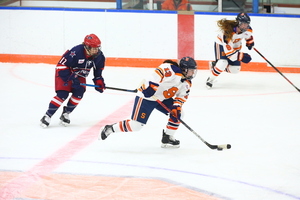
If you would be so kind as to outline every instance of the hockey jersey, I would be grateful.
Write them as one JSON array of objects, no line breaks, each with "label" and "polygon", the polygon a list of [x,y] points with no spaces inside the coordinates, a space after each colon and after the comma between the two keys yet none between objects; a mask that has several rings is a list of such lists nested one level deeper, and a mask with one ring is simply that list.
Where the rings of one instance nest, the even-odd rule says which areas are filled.
[{"label": "hockey jersey", "polygon": [[224,52],[226,57],[232,61],[234,61],[238,60],[238,52],[241,50],[242,46],[242,39],[248,40],[251,38],[252,34],[252,29],[249,25],[249,27],[245,32],[238,34],[233,31],[232,34],[233,34],[232,39],[228,41],[223,32],[220,32],[217,37],[216,42],[218,44],[223,46]]},{"label": "hockey jersey", "polygon": [[97,56],[91,57],[87,56],[85,50],[84,46],[85,45],[81,44],[74,47],[70,50],[67,50],[59,61],[56,67],[56,76],[60,76],[64,79],[63,80],[70,76],[74,72],[77,76],[86,78],[89,74],[92,68],[93,68],[94,78],[102,77],[102,72],[104,68],[105,62],[105,56],[104,56],[102,51],[100,49]]},{"label": "hockey jersey", "polygon": [[154,94],[155,97],[161,101],[166,100],[164,99],[174,98],[175,102],[174,103],[178,104],[181,106],[187,99],[192,85],[191,81],[186,79],[182,76],[181,69],[178,67],[169,63],[164,63],[157,67],[151,75],[147,80],[145,79],[142,85],[138,90],[138,94],[137,95],[149,100],[155,101],[155,99],[151,98],[145,98],[142,92],[142,90],[146,89],[149,85],[149,81],[157,84],[156,91]]}]

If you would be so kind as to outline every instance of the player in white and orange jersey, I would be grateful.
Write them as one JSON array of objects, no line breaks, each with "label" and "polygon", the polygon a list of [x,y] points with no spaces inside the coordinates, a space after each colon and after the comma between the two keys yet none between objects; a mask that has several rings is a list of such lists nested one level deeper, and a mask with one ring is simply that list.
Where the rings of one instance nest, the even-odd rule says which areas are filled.
[{"label": "player in white and orange jersey", "polygon": [[158,67],[154,70],[149,79],[145,80],[139,89],[137,95],[135,98],[131,119],[123,120],[111,125],[106,125],[100,129],[99,135],[99,139],[105,140],[111,133],[118,132],[126,132],[139,131],[147,122],[153,110],[156,109],[167,115],[168,111],[159,104],[156,100],[160,100],[171,112],[166,127],[163,131],[162,143],[162,147],[179,147],[180,142],[173,137],[180,124],[181,110],[182,106],[186,101],[189,95],[190,89],[192,85],[191,79],[195,77],[197,70],[197,66],[195,60],[190,57],[184,57],[178,63],[171,60],[166,60]]},{"label": "player in white and orange jersey", "polygon": [[210,66],[211,74],[208,78],[206,84],[207,88],[211,88],[216,78],[224,71],[231,73],[237,73],[241,70],[240,62],[247,63],[251,62],[251,57],[248,53],[244,53],[240,51],[242,48],[242,40],[245,39],[246,41],[246,45],[250,51],[254,45],[254,40],[252,34],[252,29],[250,26],[250,18],[247,13],[239,13],[236,18],[236,20],[232,20],[222,19],[216,22],[219,27],[220,27],[221,31],[218,35],[216,40],[214,44],[215,56],[215,61],[210,62]]}]

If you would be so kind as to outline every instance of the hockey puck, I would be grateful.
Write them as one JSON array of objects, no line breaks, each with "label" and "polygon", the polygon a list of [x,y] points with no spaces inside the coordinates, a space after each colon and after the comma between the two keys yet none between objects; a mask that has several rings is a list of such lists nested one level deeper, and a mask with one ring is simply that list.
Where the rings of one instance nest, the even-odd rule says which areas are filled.
[{"label": "hockey puck", "polygon": [[229,144],[227,144],[227,149],[231,149],[231,145]]}]

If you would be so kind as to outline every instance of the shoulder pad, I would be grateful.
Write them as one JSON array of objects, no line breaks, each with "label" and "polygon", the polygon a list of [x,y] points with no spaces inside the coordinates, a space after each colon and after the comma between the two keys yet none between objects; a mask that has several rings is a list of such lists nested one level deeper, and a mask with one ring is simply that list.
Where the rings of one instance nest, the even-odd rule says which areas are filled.
[{"label": "shoulder pad", "polygon": [[247,30],[248,32],[252,33],[253,31],[250,25]]},{"label": "shoulder pad", "polygon": [[78,51],[82,49],[83,50],[84,49],[84,45],[83,44],[79,44],[79,45],[73,47],[71,50],[75,50]]},{"label": "shoulder pad", "polygon": [[174,65],[170,65],[172,69],[175,73],[182,73],[182,70],[178,67]]},{"label": "shoulder pad", "polygon": [[185,82],[186,81],[190,86],[191,88],[192,84],[192,81],[184,78],[180,80],[182,81],[180,82]]}]

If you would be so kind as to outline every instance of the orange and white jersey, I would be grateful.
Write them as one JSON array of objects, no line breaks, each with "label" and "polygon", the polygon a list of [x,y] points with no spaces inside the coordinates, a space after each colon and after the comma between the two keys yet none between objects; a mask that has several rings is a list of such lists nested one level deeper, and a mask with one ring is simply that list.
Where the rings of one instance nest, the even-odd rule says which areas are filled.
[{"label": "orange and white jersey", "polygon": [[141,91],[149,87],[149,83],[151,82],[155,84],[153,87],[155,91],[154,96],[161,101],[166,100],[164,99],[174,98],[176,103],[180,105],[182,105],[187,100],[189,93],[191,85],[191,81],[186,79],[182,76],[181,69],[178,67],[169,63],[164,63],[157,67],[148,79],[145,79],[142,85],[138,90],[138,94],[137,95],[146,99],[155,101],[155,99],[151,98],[145,98],[143,93]]},{"label": "orange and white jersey", "polygon": [[238,34],[234,32],[232,32],[233,36],[232,35],[232,39],[227,42],[226,43],[226,38],[223,32],[221,32],[219,33],[215,42],[220,45],[223,46],[224,52],[226,57],[232,61],[234,61],[238,60],[238,52],[241,50],[242,46],[242,39],[243,39],[247,40],[251,38],[252,34],[252,30],[250,26],[249,25],[249,30],[248,28],[245,32]]}]

